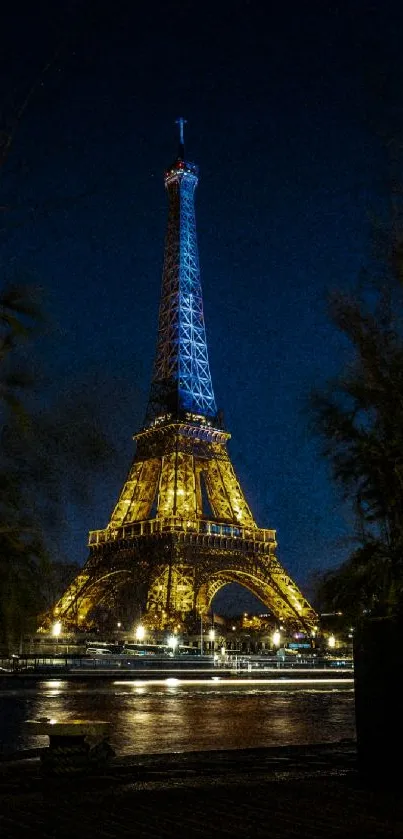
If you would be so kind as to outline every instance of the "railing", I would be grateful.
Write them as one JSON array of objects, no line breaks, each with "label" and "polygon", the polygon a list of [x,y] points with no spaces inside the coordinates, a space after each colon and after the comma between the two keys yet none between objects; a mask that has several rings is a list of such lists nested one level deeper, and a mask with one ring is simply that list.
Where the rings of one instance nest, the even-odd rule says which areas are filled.
[{"label": "railing", "polygon": [[191,534],[213,536],[236,538],[266,543],[275,541],[275,530],[246,527],[220,522],[201,520],[190,520],[179,517],[171,517],[163,519],[154,519],[135,523],[117,528],[110,527],[100,530],[90,531],[89,538],[89,545],[96,545],[118,540],[132,539],[140,536],[178,532],[183,532]]},{"label": "railing", "polygon": [[110,654],[86,656],[74,654],[46,655],[26,655],[0,659],[0,674],[7,675],[35,672],[50,672],[86,670],[124,669],[145,670],[143,669],[161,670],[184,669],[190,671],[194,666],[198,669],[217,669],[224,673],[243,672],[254,673],[256,677],[264,672],[276,670],[311,672],[331,671],[336,675],[340,673],[352,674],[353,670],[353,659],[347,656],[342,658],[327,658],[307,656],[286,656],[286,660],[280,659],[273,655],[256,656],[240,653],[229,656],[196,655],[192,656],[177,654],[173,656],[160,654],[150,656],[118,655]]}]

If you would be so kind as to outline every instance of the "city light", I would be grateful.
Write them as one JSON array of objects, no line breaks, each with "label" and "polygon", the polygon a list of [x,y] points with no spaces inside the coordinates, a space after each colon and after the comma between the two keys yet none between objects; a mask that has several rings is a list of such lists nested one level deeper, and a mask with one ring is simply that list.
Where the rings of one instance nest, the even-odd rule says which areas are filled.
[{"label": "city light", "polygon": [[332,634],[328,639],[328,645],[330,648],[334,648],[336,644],[336,640],[334,636]]},{"label": "city light", "polygon": [[278,646],[280,645],[281,637],[280,633],[277,629],[273,634],[272,637],[272,641],[273,645]]},{"label": "city light", "polygon": [[135,637],[137,641],[143,641],[145,637],[145,628],[141,625],[137,625],[135,633]]},{"label": "city light", "polygon": [[53,637],[57,638],[60,636],[62,629],[62,625],[60,621],[57,621],[53,624],[52,629],[52,633]]},{"label": "city light", "polygon": [[178,639],[175,635],[171,635],[168,639],[167,642],[169,647],[171,647],[173,651],[175,650],[178,644]]}]

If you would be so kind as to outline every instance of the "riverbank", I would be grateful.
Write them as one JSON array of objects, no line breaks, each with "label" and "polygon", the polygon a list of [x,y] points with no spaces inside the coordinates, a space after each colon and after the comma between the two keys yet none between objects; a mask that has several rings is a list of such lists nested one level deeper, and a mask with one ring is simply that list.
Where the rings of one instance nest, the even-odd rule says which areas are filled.
[{"label": "riverbank", "polygon": [[252,680],[256,682],[284,681],[289,680],[297,683],[303,681],[334,682],[353,682],[353,664],[347,660],[324,661],[320,660],[308,663],[296,661],[272,661],[243,659],[225,666],[217,664],[210,660],[204,661],[196,658],[179,658],[160,659],[149,657],[116,657],[110,660],[98,659],[35,660],[18,662],[18,666],[0,669],[0,687],[43,679],[68,680],[74,681],[99,679],[108,680],[139,680],[160,682],[168,679],[200,681],[210,680],[219,681]]},{"label": "riverbank", "polygon": [[135,756],[113,759],[102,772],[81,777],[42,778],[39,757],[21,752],[20,759],[0,762],[0,817],[1,835],[9,839],[25,834],[40,839],[63,839],[96,835],[98,839],[135,836],[151,839],[207,837],[296,837],[314,839],[341,837],[401,837],[403,833],[403,802],[396,791],[381,786],[377,778],[372,786],[361,779],[357,773],[355,743],[350,741],[325,745]]},{"label": "riverbank", "polygon": [[183,684],[187,682],[203,684],[220,683],[243,684],[253,683],[258,685],[283,684],[316,684],[353,685],[353,672],[310,671],[300,672],[285,670],[263,672],[249,671],[220,671],[219,676],[215,670],[199,671],[176,669],[156,671],[157,670],[128,671],[110,669],[106,670],[61,670],[45,668],[30,672],[24,671],[20,673],[0,674],[0,690],[9,689],[14,689],[45,680],[50,681],[89,682],[101,681],[108,682],[130,682],[156,684]]}]

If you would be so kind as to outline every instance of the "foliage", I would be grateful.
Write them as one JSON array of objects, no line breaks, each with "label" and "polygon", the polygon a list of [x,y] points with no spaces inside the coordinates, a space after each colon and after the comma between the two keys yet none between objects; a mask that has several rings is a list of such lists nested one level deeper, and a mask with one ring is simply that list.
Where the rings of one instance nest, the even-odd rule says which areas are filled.
[{"label": "foliage", "polygon": [[21,344],[31,336],[39,319],[37,305],[31,292],[12,286],[2,291],[0,295],[0,407],[2,423],[0,457],[0,639],[10,646],[16,645],[22,632],[30,628],[35,611],[41,603],[41,581],[46,561],[44,545],[29,509],[23,502],[22,486],[18,479],[18,464],[13,463],[7,444],[7,430],[11,423],[21,431],[27,426],[23,395],[31,385],[31,379],[26,370],[13,366],[14,355]]},{"label": "foliage", "polygon": [[[60,387],[57,401],[52,401],[43,386],[42,376],[32,363],[32,352],[44,321],[38,289],[19,283],[10,283],[0,291],[0,641],[10,649],[17,647],[24,632],[35,628],[37,615],[59,595],[64,573],[72,572],[72,564],[56,568],[50,557],[51,533],[65,526],[66,511],[71,503],[82,503],[89,498],[94,475],[111,461],[114,449],[93,404],[82,395]],[[18,129],[31,102],[41,90],[44,77],[53,69],[60,54],[66,46],[69,29],[63,16],[63,34],[58,23],[57,47],[53,43],[50,55],[33,79],[29,76],[20,90],[14,89],[9,103],[2,101],[0,112],[0,171],[8,159]],[[9,209],[0,205],[0,212]]]},{"label": "foliage", "polygon": [[383,240],[383,271],[361,280],[361,287],[355,295],[334,294],[330,302],[331,320],[347,340],[351,353],[339,376],[328,384],[326,391],[312,394],[310,405],[313,428],[321,441],[323,454],[330,464],[334,480],[353,507],[356,523],[355,542],[358,546],[340,569],[327,573],[319,586],[317,598],[320,605],[345,610],[351,614],[394,614],[403,608],[403,335],[402,323],[403,303],[402,255],[400,227],[394,226],[391,237]]},{"label": "foliage", "polygon": [[96,473],[105,469],[114,454],[114,449],[91,400],[80,392],[74,393],[69,388],[59,391],[56,400],[52,400],[44,387],[38,366],[28,363],[28,355],[32,356],[42,320],[39,301],[32,289],[12,287],[0,293],[0,414],[2,423],[0,446],[0,641],[10,649],[17,647],[23,634],[36,628],[36,616],[51,604],[55,591],[59,594],[59,570],[54,568],[50,555],[51,535],[64,528],[70,504],[87,502]]}]

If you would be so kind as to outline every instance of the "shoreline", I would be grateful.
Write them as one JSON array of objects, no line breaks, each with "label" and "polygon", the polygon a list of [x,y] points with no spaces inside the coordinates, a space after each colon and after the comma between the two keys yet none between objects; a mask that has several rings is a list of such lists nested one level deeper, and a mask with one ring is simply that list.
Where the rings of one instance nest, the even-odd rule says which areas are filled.
[{"label": "shoreline", "polygon": [[293,839],[297,836],[319,839],[348,839],[388,837],[395,839],[402,834],[403,804],[397,791],[399,779],[390,787],[380,775],[376,778],[363,778],[358,771],[355,740],[319,744],[261,748],[133,755],[112,758],[102,771],[77,776],[55,775],[50,777],[41,774],[39,756],[0,763],[0,826],[6,839],[17,839],[25,833],[34,839],[50,836],[54,839],[86,839],[96,833],[98,839],[135,836],[141,839],[194,839],[226,836],[265,839],[270,835],[280,839]]},{"label": "shoreline", "polygon": [[[350,738],[316,743],[309,743],[226,749],[211,749],[123,754],[114,756],[108,764],[108,770],[125,773],[137,769],[158,769],[169,774],[174,767],[190,768],[223,769],[227,773],[229,769],[238,770],[260,771],[263,767],[276,766],[279,760],[283,771],[287,765],[299,766],[299,759],[303,758],[305,767],[320,757],[326,762],[334,764],[335,757],[343,761],[343,765],[350,763],[355,765],[356,757],[356,738]],[[32,765],[49,746],[21,749],[9,754],[0,755],[0,762],[3,772],[6,764],[21,764],[26,762]]]},{"label": "shoreline", "polygon": [[83,681],[103,680],[108,681],[142,681],[166,684],[167,681],[173,683],[196,682],[224,684],[246,684],[250,682],[264,684],[340,684],[353,685],[354,681],[352,669],[337,670],[321,669],[310,669],[300,670],[285,668],[261,670],[231,670],[207,668],[194,669],[181,667],[159,668],[132,667],[128,668],[99,667],[91,668],[63,668],[46,667],[14,672],[0,672],[0,688],[9,685],[18,685],[24,682],[33,682],[46,680]]}]

